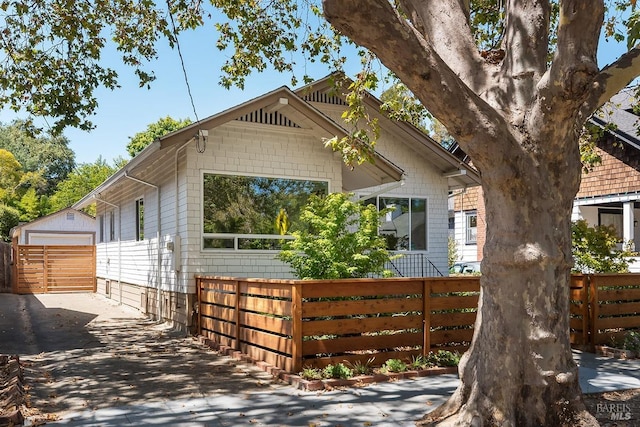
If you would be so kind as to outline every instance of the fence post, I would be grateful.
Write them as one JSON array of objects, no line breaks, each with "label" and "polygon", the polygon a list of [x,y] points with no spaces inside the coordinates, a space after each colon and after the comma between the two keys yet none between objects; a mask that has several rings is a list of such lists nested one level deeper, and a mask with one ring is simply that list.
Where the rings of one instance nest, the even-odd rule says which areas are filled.
[{"label": "fence post", "polygon": [[303,333],[302,329],[303,325],[302,318],[302,284],[298,283],[294,283],[291,288],[292,292],[291,298],[292,298],[291,310],[292,326],[292,352],[291,356],[292,360],[292,372],[300,372],[302,369],[302,343]]},{"label": "fence post", "polygon": [[234,349],[237,350],[241,350],[240,345],[240,334],[241,330],[240,317],[240,298],[241,294],[240,289],[240,281],[236,279],[235,284],[235,306],[234,319],[236,326],[235,340],[235,344]]},{"label": "fence post", "polygon": [[597,289],[598,285],[596,278],[592,275],[587,275],[588,280],[589,284],[589,314],[590,332],[590,336],[589,345],[594,347],[597,343],[598,327],[599,308],[598,299],[598,293]]},{"label": "fence post", "polygon": [[422,294],[423,304],[423,344],[422,353],[425,357],[430,351],[431,344],[430,339],[431,311],[431,281],[427,279],[423,279],[423,290]]},{"label": "fence post", "polygon": [[202,290],[203,282],[201,277],[196,277],[197,300],[197,335],[200,336],[202,335],[202,321],[201,323],[202,315]]},{"label": "fence post", "polygon": [[47,246],[43,246],[43,257],[44,259],[43,270],[44,292],[47,293],[48,291],[49,286],[48,277],[48,265],[49,267],[48,258],[48,248]]},{"label": "fence post", "polygon": [[581,297],[582,332],[581,343],[582,346],[589,346],[589,330],[590,326],[589,315],[589,283],[588,276],[584,275],[580,275]]}]

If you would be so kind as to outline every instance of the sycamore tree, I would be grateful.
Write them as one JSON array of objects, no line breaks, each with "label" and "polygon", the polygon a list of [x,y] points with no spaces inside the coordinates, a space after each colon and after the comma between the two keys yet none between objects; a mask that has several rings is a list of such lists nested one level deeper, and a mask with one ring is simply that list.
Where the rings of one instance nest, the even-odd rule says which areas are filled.
[{"label": "sycamore tree", "polygon": [[[581,166],[579,140],[584,123],[603,104],[640,74],[640,49],[635,47],[640,31],[636,1],[608,0],[322,0],[237,1],[233,0],[145,2],[133,0],[107,0],[96,2],[73,2],[57,0],[0,0],[0,47],[5,55],[0,62],[0,104],[32,114],[51,116],[54,131],[69,125],[91,129],[90,117],[98,106],[94,91],[99,85],[116,89],[118,76],[114,68],[100,60],[109,35],[126,64],[132,65],[143,86],[153,82],[149,62],[157,56],[156,45],[164,37],[174,46],[180,32],[213,22],[219,35],[215,43],[228,59],[222,70],[221,84],[241,86],[253,70],[296,71],[294,52],[340,69],[347,57],[338,50],[352,41],[360,47],[359,55],[368,65],[374,56],[391,71],[448,131],[470,157],[482,176],[487,219],[480,301],[473,342],[460,363],[460,386],[448,402],[424,418],[423,424],[531,426],[598,425],[584,408],[569,342],[569,276],[572,263],[570,217],[572,202],[579,186]],[[359,98],[376,83],[368,68],[357,76],[347,98],[352,109],[343,115],[354,135],[330,142],[352,163],[367,159],[376,136],[375,122],[367,131],[367,114]],[[627,44],[628,51],[609,65],[598,64],[596,54],[602,33]]]}]

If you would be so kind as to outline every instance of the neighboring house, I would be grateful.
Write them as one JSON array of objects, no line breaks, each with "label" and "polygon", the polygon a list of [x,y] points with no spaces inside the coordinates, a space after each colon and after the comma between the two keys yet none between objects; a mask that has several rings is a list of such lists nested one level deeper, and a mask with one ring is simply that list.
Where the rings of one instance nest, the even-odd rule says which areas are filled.
[{"label": "neighboring house", "polygon": [[[634,89],[625,89],[613,97],[602,113],[592,117],[591,122],[605,130],[604,135],[598,142],[596,149],[603,162],[588,173],[583,175],[580,189],[575,199],[572,220],[585,219],[590,225],[614,225],[618,233],[618,237],[626,244],[634,245],[640,229],[636,218],[640,218],[640,134],[638,129],[640,125],[638,114],[633,112],[633,105],[638,103]],[[613,127],[606,126],[613,123]]]},{"label": "neighboring house", "polygon": [[[590,123],[599,127],[604,131],[595,148],[596,153],[601,157],[601,163],[596,165],[587,173],[583,173],[581,185],[574,202],[572,220],[585,219],[590,226],[603,225],[614,225],[623,244],[634,245],[640,232],[636,217],[640,219],[640,138],[638,116],[631,107],[638,102],[634,97],[635,89],[625,89],[613,97],[602,113],[591,118]],[[450,203],[450,233],[455,238],[459,261],[481,261],[485,230],[484,213],[481,187],[452,191]],[[459,158],[464,159],[464,155],[455,145],[451,151]]]},{"label": "neighboring house", "polygon": [[95,291],[95,263],[96,219],[81,211],[67,208],[13,228],[11,232],[12,242],[12,290],[16,293],[84,292]]},{"label": "neighboring house", "polygon": [[81,211],[71,208],[67,208],[59,211],[36,219],[30,222],[21,224],[12,229],[10,234],[14,244],[23,245],[92,245],[96,243],[96,220],[91,216]]},{"label": "neighboring house", "polygon": [[[274,224],[277,216],[284,211],[293,227],[309,193],[352,192],[359,198],[377,202],[380,207],[394,207],[382,228],[395,249],[447,273],[447,196],[450,191],[477,183],[479,179],[475,172],[412,125],[390,121],[379,113],[380,101],[371,96],[364,100],[372,115],[380,119],[381,133],[376,148],[375,164],[366,163],[351,168],[344,165],[340,156],[324,145],[324,139],[347,135],[340,117],[346,106],[343,96],[332,93],[331,76],[295,91],[282,87],[156,140],[123,168],[73,206],[80,208],[95,203],[100,226],[97,247],[97,276],[99,292],[151,315],[181,325],[189,325],[195,296],[195,274],[237,277],[291,278],[290,267],[275,258],[281,242],[289,236],[279,235]],[[405,275],[414,275],[419,270],[415,266],[403,267]]]}]

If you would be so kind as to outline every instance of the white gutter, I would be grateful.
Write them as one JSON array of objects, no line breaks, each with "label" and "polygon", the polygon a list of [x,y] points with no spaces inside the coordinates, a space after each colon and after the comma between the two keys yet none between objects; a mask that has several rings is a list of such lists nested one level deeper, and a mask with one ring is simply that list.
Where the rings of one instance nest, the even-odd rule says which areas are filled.
[{"label": "white gutter", "polygon": [[161,241],[161,214],[160,210],[161,206],[160,195],[160,190],[159,186],[147,182],[131,176],[128,174],[128,170],[125,170],[123,176],[128,179],[150,187],[155,188],[157,200],[157,241],[157,299],[158,319],[162,321],[162,300],[161,295],[162,277],[161,270],[162,264]]},{"label": "white gutter", "polygon": [[71,206],[76,209],[81,209],[93,203],[93,197],[98,194],[106,190],[120,180],[123,176],[127,175],[127,170],[137,167],[139,164],[159,150],[161,147],[160,141],[156,140],[148,146],[131,160],[127,165],[108,178],[96,188]]},{"label": "white gutter", "polygon": [[359,202],[363,200],[378,196],[389,192],[395,189],[405,185],[405,181],[404,177],[400,181],[390,184],[382,188],[375,192],[366,194],[366,195],[361,196],[355,201]]},{"label": "white gutter", "polygon": [[113,207],[118,210],[118,273],[119,295],[119,304],[122,305],[122,283],[121,279],[122,263],[121,240],[121,211],[120,206],[109,202],[105,200],[94,194],[93,196],[96,200]]}]

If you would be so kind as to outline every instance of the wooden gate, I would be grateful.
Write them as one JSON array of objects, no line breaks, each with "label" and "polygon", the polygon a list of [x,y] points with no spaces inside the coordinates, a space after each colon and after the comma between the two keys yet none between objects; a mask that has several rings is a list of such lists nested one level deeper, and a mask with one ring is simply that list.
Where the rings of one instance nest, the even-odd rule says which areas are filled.
[{"label": "wooden gate", "polygon": [[19,245],[15,248],[14,259],[13,292],[22,294],[29,293],[78,292],[95,292],[96,286],[95,270],[96,266],[95,253],[95,245],[78,246],[66,245]]}]

